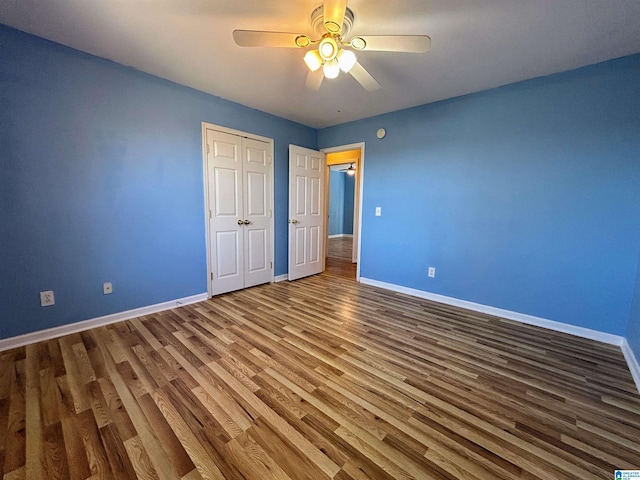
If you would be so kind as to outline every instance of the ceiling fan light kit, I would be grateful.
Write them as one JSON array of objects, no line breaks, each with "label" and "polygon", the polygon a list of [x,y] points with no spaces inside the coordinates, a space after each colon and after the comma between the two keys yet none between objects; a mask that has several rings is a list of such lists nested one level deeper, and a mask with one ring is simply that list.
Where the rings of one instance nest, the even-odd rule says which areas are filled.
[{"label": "ceiling fan light kit", "polygon": [[304,55],[304,60],[308,68],[313,72],[319,69],[323,65],[323,60],[320,54],[317,50],[310,50]]},{"label": "ceiling fan light kit", "polygon": [[321,57],[324,61],[328,61],[332,60],[337,56],[339,48],[336,40],[332,36],[327,34],[320,42],[318,50]]},{"label": "ceiling fan light kit", "polygon": [[340,68],[343,72],[348,73],[352,69],[355,64],[357,60],[355,54],[351,51],[342,49],[338,52],[337,59]]},{"label": "ceiling fan light kit", "polygon": [[347,42],[343,40],[350,32],[354,19],[354,14],[347,6],[347,0],[324,0],[323,4],[314,9],[311,15],[311,25],[320,38],[314,41],[309,35],[280,32],[272,32],[248,30],[234,30],[233,34],[236,45],[244,47],[256,47],[313,48],[304,55],[304,61],[310,71],[306,83],[307,87],[316,90],[320,88],[323,78],[336,79],[342,71],[349,74],[367,91],[379,90],[380,85],[373,77],[358,61],[354,52],[348,48],[360,51],[378,51],[416,53],[426,52],[430,45],[430,37],[423,35],[356,36]]},{"label": "ceiling fan light kit", "polygon": [[340,72],[340,68],[337,60],[334,59],[327,61],[326,60],[323,66],[323,72],[325,77],[331,79],[337,78]]}]

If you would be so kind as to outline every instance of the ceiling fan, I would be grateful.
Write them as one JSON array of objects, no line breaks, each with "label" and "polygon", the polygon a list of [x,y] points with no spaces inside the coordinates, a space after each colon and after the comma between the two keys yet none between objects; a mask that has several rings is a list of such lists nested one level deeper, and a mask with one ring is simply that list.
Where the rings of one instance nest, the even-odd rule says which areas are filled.
[{"label": "ceiling fan", "polygon": [[353,163],[347,168],[338,170],[341,172],[346,172],[346,174],[350,175],[354,175],[356,171],[356,170]]},{"label": "ceiling fan", "polygon": [[234,30],[233,36],[237,45],[243,47],[275,47],[309,49],[303,58],[310,71],[305,84],[313,90],[318,90],[324,78],[337,78],[341,71],[349,74],[367,91],[377,91],[381,86],[373,77],[357,60],[354,51],[376,51],[418,53],[425,53],[430,48],[431,38],[425,35],[362,35],[346,40],[353,24],[354,14],[347,6],[347,0],[324,0],[323,4],[314,9],[311,15],[311,24],[319,38],[314,40],[308,34],[249,30]]}]

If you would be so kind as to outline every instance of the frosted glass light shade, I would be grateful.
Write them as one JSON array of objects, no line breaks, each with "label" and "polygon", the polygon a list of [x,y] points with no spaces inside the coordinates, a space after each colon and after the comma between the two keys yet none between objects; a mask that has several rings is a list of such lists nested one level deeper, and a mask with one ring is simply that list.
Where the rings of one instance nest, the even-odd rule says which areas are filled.
[{"label": "frosted glass light shade", "polygon": [[331,79],[337,78],[341,70],[336,59],[325,62],[323,68],[323,72],[325,77]]},{"label": "frosted glass light shade", "polygon": [[308,68],[313,72],[317,71],[322,65],[323,61],[318,51],[316,50],[310,50],[304,55],[304,60]]},{"label": "frosted glass light shade", "polygon": [[357,60],[355,55],[352,51],[343,49],[338,52],[337,59],[340,69],[346,73],[348,73],[355,64]]}]

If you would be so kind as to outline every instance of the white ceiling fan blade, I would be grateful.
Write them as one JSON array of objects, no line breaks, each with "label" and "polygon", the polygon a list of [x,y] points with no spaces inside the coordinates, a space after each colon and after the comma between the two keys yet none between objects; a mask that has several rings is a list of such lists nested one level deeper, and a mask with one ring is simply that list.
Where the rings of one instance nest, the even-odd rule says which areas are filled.
[{"label": "white ceiling fan blade", "polygon": [[310,38],[306,35],[293,33],[247,30],[234,30],[233,35],[236,45],[244,47],[271,47],[298,48],[310,45]]},{"label": "white ceiling fan blade", "polygon": [[336,34],[341,32],[343,26],[344,18],[347,6],[347,0],[324,0],[323,6],[324,24],[326,30],[332,34]]},{"label": "white ceiling fan blade", "polygon": [[360,85],[366,90],[371,92],[377,90],[382,87],[360,63],[356,62],[349,72]]},{"label": "white ceiling fan blade", "polygon": [[319,69],[314,72],[310,70],[307,76],[306,83],[307,88],[315,91],[319,90],[320,87],[324,78],[324,75],[322,69]]},{"label": "white ceiling fan blade", "polygon": [[354,37],[351,41],[352,47],[357,50],[378,51],[387,51],[413,53],[423,53],[429,50],[431,43],[430,37],[423,35],[384,35],[380,36],[362,36]]}]

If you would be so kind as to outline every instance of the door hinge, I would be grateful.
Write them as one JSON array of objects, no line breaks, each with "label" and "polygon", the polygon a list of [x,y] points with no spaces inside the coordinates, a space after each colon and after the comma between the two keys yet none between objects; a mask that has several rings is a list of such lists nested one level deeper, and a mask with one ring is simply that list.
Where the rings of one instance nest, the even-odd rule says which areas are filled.
[{"label": "door hinge", "polygon": [[273,267],[273,262],[270,262],[270,269],[274,268]]},{"label": "door hinge", "polygon": [[213,272],[211,272],[210,275],[210,279],[213,280],[214,279],[213,276]]},{"label": "door hinge", "polygon": [[268,218],[271,218],[272,216],[272,210],[269,210],[268,213]]},{"label": "door hinge", "polygon": [[210,152],[210,147],[208,143],[206,145],[206,149],[208,155]]},{"label": "door hinge", "polygon": [[212,212],[213,211],[209,210],[209,217],[211,220],[212,216]]}]

